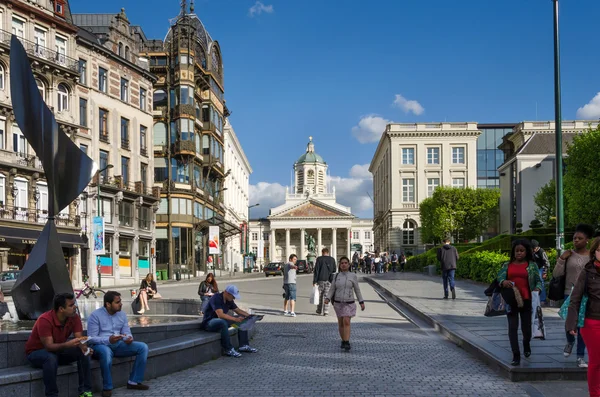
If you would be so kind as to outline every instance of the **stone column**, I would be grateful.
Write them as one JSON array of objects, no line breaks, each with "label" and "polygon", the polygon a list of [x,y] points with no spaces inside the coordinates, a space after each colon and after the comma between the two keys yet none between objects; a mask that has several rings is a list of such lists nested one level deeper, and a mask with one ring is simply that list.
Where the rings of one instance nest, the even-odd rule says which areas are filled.
[{"label": "stone column", "polygon": [[317,257],[321,255],[322,245],[322,230],[323,229],[319,228],[316,230],[318,231],[316,253]]},{"label": "stone column", "polygon": [[350,227],[349,229],[348,227],[346,237],[347,235],[347,252],[346,254],[351,261],[353,254],[351,251],[351,239],[352,231]]},{"label": "stone column", "polygon": [[298,253],[299,259],[306,259],[305,248],[305,229],[303,228],[301,229],[300,240],[300,252]]},{"label": "stone column", "polygon": [[276,259],[276,229],[271,229],[270,234],[270,241],[269,243],[270,247],[269,251],[270,257],[270,261],[275,263]]},{"label": "stone column", "polygon": [[286,242],[285,254],[284,258],[282,260],[283,262],[287,262],[287,258],[291,255],[290,240],[290,229],[288,228],[285,229],[286,233],[285,238],[286,239],[285,244]]},{"label": "stone column", "polygon": [[338,259],[337,256],[337,228],[332,228],[332,250],[331,255],[336,261],[336,263]]}]

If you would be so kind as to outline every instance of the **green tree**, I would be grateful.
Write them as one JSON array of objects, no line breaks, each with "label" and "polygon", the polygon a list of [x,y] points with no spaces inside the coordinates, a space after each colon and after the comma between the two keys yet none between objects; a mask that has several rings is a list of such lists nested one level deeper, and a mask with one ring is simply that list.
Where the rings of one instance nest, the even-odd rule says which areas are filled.
[{"label": "green tree", "polygon": [[437,243],[443,238],[452,236],[456,239],[470,240],[479,236],[497,222],[498,213],[499,191],[494,189],[482,189],[439,187],[434,191],[433,196],[420,202],[421,233],[422,239],[427,242]]},{"label": "green tree", "polygon": [[540,220],[543,224],[548,224],[551,217],[556,217],[556,187],[555,180],[553,179],[545,185],[541,187],[539,191],[534,195],[534,202],[536,206],[534,211],[536,218]]},{"label": "green tree", "polygon": [[600,219],[600,214],[597,210],[600,206],[600,176],[598,172],[598,148],[600,148],[600,128],[596,127],[583,134],[576,135],[567,149],[568,156],[565,160],[564,192],[565,214],[569,224],[586,223],[597,225]]}]

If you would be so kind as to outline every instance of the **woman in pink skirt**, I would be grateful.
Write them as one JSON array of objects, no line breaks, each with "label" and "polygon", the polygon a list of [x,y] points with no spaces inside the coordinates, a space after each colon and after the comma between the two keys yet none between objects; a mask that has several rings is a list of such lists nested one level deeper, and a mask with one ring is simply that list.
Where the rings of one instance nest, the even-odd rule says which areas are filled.
[{"label": "woman in pink skirt", "polygon": [[356,274],[349,271],[350,263],[350,259],[344,256],[339,260],[339,271],[335,276],[325,300],[325,305],[332,301],[338,319],[338,323],[339,333],[342,340],[341,344],[341,348],[350,351],[350,330],[351,318],[356,315],[356,305],[354,296],[355,294],[363,311],[365,307]]}]

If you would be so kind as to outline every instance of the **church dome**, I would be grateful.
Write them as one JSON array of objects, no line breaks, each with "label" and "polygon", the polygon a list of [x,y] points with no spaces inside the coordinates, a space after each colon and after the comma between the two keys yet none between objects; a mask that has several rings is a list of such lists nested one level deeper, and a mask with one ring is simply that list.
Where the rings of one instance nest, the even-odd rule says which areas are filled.
[{"label": "church dome", "polygon": [[314,151],[314,144],[312,141],[312,137],[309,137],[309,142],[307,145],[306,153],[301,156],[300,157],[296,162],[296,164],[311,163],[317,163],[326,164],[322,157],[316,153]]}]

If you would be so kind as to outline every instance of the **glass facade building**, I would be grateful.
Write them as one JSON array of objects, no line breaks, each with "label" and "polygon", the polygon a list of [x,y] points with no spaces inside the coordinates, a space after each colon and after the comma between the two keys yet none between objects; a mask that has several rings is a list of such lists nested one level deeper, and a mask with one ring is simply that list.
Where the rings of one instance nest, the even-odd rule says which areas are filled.
[{"label": "glass facade building", "polygon": [[498,148],[502,143],[504,136],[512,132],[517,123],[514,124],[479,124],[478,127],[482,132],[477,141],[477,188],[499,188],[499,180],[498,167],[504,163],[504,152]]}]

